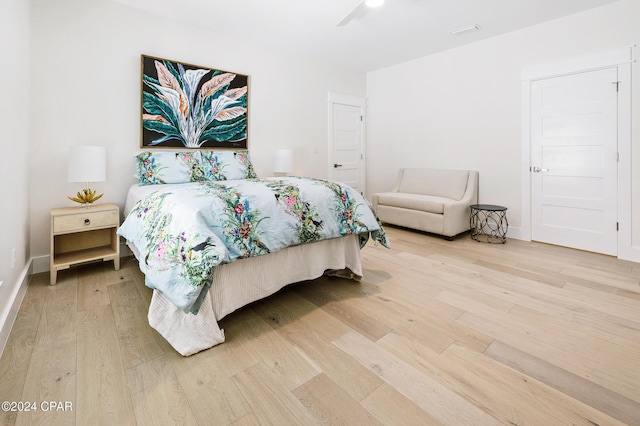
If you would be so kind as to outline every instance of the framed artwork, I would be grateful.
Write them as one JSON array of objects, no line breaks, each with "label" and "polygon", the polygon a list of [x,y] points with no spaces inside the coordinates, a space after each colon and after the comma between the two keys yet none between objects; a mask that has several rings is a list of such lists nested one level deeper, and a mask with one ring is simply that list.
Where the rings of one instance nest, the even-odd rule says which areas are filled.
[{"label": "framed artwork", "polygon": [[197,66],[155,57],[142,55],[141,107],[141,147],[200,148],[247,148],[248,98],[248,76],[240,74]]}]

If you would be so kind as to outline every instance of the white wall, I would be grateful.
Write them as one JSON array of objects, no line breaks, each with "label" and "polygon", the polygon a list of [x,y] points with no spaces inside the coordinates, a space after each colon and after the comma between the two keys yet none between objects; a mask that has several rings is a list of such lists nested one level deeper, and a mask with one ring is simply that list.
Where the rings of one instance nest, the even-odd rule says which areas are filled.
[{"label": "white wall", "polygon": [[[422,58],[367,74],[368,113],[367,132],[367,186],[369,193],[391,190],[400,167],[470,168],[480,171],[480,202],[507,206],[510,227],[516,237],[522,222],[521,199],[521,111],[520,80],[523,67],[630,46],[640,41],[640,0],[623,0],[613,4]],[[632,121],[632,146],[640,147],[640,68],[635,62],[632,66],[632,78],[636,83],[632,89],[633,116]],[[640,195],[637,184],[633,188],[633,223],[640,224]],[[633,182],[640,182],[640,149],[633,150]],[[633,229],[633,245],[640,249],[640,226]],[[638,59],[638,49],[634,48],[634,57]]]},{"label": "white wall", "polygon": [[[29,87],[29,65],[30,61],[29,16],[30,6],[28,1],[20,0],[3,0],[0,4],[0,54],[2,65],[0,69],[0,91],[2,95],[0,103],[0,254],[0,281],[4,281],[0,289],[0,354],[21,299],[18,294],[26,275],[29,256],[29,201],[28,197],[29,131],[28,107]],[[15,249],[15,264],[11,259]],[[20,300],[14,305],[16,297]]]},{"label": "white wall", "polygon": [[[65,197],[81,188],[66,181],[67,151],[70,145],[94,143],[108,146],[108,181],[91,186],[105,194],[104,201],[124,205],[127,188],[134,182],[133,156],[140,152],[140,55],[145,54],[250,75],[249,146],[257,173],[263,177],[271,174],[273,150],[284,147],[294,148],[295,173],[326,178],[327,147],[327,94],[331,91],[364,96],[366,87],[365,74],[342,71],[336,67],[281,54],[259,46],[244,44],[224,35],[104,0],[69,0],[65,1],[33,0],[32,42],[33,50],[31,114],[32,119],[31,204],[32,256],[48,256],[49,208],[74,205]],[[317,154],[313,154],[312,146],[320,146]]]}]

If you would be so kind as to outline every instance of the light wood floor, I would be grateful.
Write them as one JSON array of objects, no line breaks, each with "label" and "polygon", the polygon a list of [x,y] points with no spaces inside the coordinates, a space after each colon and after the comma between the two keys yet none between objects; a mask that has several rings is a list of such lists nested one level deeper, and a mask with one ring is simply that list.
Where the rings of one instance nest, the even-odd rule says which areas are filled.
[{"label": "light wood floor", "polygon": [[[124,259],[122,271],[114,271],[111,262],[84,266],[60,272],[57,286],[48,286],[48,274],[34,275],[0,363],[0,400],[36,403],[37,412],[0,412],[1,424],[86,425],[225,425],[284,424],[404,425],[432,424],[589,425],[640,424],[640,264],[549,245],[510,240],[504,246],[478,243],[465,236],[452,242],[387,226],[393,249],[368,244],[363,251],[364,278],[361,282],[324,278],[291,286],[276,295],[234,313],[221,321],[228,342],[190,357],[179,356],[145,321],[150,294],[133,259]],[[69,411],[44,411],[49,401],[68,403]]]}]

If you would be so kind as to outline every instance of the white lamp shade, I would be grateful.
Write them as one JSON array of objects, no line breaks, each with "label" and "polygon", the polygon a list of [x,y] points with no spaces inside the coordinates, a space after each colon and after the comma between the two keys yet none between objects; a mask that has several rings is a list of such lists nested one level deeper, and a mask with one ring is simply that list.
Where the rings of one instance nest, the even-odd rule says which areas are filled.
[{"label": "white lamp shade", "polygon": [[293,169],[293,150],[289,149],[277,149],[274,154],[274,173],[292,173]]},{"label": "white lamp shade", "polygon": [[68,182],[100,182],[106,180],[106,147],[102,146],[82,146],[71,146],[69,150],[68,159]]}]

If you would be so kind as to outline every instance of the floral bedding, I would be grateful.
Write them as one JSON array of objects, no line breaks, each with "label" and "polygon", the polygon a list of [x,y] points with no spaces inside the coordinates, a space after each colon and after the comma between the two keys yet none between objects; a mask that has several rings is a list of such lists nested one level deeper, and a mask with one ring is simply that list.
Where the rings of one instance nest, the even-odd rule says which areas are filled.
[{"label": "floral bedding", "polygon": [[286,247],[355,234],[359,235],[361,248],[370,238],[389,248],[385,232],[364,198],[351,187],[333,182],[310,178],[283,177],[285,178],[253,179],[184,183],[177,188],[158,189],[136,203],[118,231],[137,252],[141,271],[145,274],[147,286],[161,291],[181,310],[196,314],[210,284],[214,266],[244,258],[272,253]]}]

